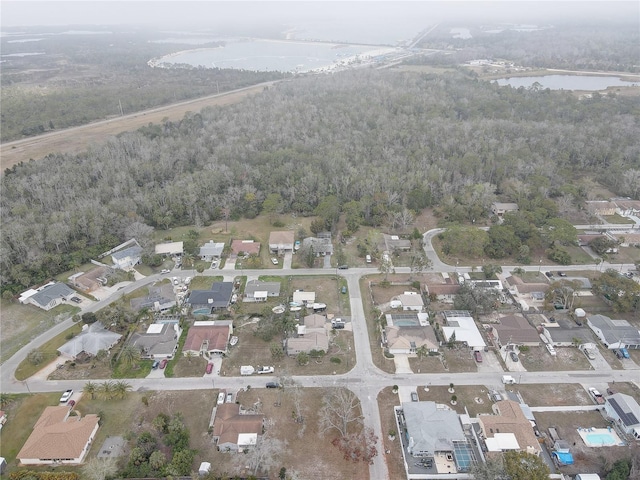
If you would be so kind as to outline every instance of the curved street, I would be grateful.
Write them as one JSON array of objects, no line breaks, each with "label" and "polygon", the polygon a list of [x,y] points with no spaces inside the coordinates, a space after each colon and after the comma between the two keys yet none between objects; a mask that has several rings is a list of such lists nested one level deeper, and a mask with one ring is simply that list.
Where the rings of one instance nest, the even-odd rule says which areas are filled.
[{"label": "curved street", "polygon": [[[380,273],[376,268],[351,268],[347,270],[338,270],[334,268],[316,269],[292,269],[285,263],[284,268],[276,273],[283,276],[304,275],[341,275],[347,280],[349,293],[355,353],[357,360],[356,364],[347,374],[330,376],[297,376],[293,379],[305,387],[324,387],[341,386],[351,389],[360,399],[365,425],[375,431],[379,438],[377,447],[378,453],[370,467],[370,479],[389,479],[382,440],[382,430],[377,398],[381,389],[388,386],[447,385],[452,382],[458,385],[485,385],[490,388],[501,388],[501,372],[389,374],[374,366],[359,282],[364,275]],[[16,381],[14,371],[31,350],[40,346],[72,325],[73,321],[68,319],[33,340],[3,364],[0,379],[3,393],[27,393],[60,391],[69,388],[81,391],[86,381],[50,381],[33,377],[25,381]],[[547,383],[638,382],[638,370],[617,370],[591,371],[543,372],[518,372],[518,382],[525,384]],[[187,390],[216,388],[241,389],[256,379],[243,377],[199,377],[195,378],[149,378],[128,380],[134,390]],[[125,294],[163,278],[195,276],[197,272],[190,270],[161,275],[152,275],[129,284],[106,299],[94,303],[82,311],[98,311]],[[429,271],[448,272],[470,272],[472,268],[447,265],[438,258],[430,240],[443,229],[434,229],[424,234],[424,249],[431,262]],[[202,275],[225,275],[225,280],[231,280],[239,274],[254,278],[264,274],[264,270],[245,270],[241,272],[234,270],[206,270]],[[603,264],[597,268],[634,269],[634,264],[620,265]],[[534,266],[520,267],[530,271],[550,271],[551,267]],[[565,271],[584,270],[588,265],[561,266]],[[394,269],[398,273],[409,273],[408,267]],[[503,266],[503,270],[512,270],[516,266]]]}]

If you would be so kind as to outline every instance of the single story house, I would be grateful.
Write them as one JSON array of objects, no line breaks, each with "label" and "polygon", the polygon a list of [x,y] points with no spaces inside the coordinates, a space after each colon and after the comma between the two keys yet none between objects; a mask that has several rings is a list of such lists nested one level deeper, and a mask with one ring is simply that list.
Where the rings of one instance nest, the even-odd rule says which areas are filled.
[{"label": "single story house", "polygon": [[255,447],[262,435],[263,431],[265,417],[261,414],[251,414],[243,412],[240,405],[236,403],[224,403],[217,406],[215,414],[212,434],[214,442],[217,446],[218,450],[224,452],[229,452],[240,453],[249,448]]},{"label": "single story house", "polygon": [[500,346],[510,344],[514,344],[528,346],[539,346],[541,342],[539,334],[535,328],[531,326],[525,317],[519,314],[500,316],[497,323],[491,325],[492,333],[498,342]]},{"label": "single story house", "polygon": [[402,239],[397,235],[383,234],[383,237],[386,251],[391,252],[399,250],[402,251],[407,251],[411,249],[411,241],[407,239]]},{"label": "single story house", "polygon": [[587,324],[604,345],[609,349],[623,348],[634,349],[640,349],[640,331],[634,327],[626,320],[613,320],[606,316],[598,314],[587,317]]},{"label": "single story house", "polygon": [[628,395],[620,393],[616,393],[605,397],[605,411],[608,417],[612,418],[625,433],[634,435],[636,439],[640,440],[640,407],[637,401],[632,397]]},{"label": "single story house", "polygon": [[242,256],[259,255],[261,246],[261,242],[256,242],[253,240],[233,240],[231,244],[231,255]]},{"label": "single story house", "polygon": [[30,435],[17,456],[22,465],[46,465],[67,464],[74,465],[82,463],[99,428],[99,416],[90,413],[81,418],[76,411],[76,416],[70,416],[71,409],[67,405],[62,406],[48,406],[37,421]]},{"label": "single story house", "polygon": [[44,310],[48,311],[70,299],[75,293],[75,291],[63,283],[57,282],[50,282],[36,289],[30,289],[22,293],[19,298],[19,302],[22,304],[31,304]]},{"label": "single story house", "polygon": [[491,210],[492,214],[502,218],[506,213],[514,212],[518,212],[519,208],[517,203],[509,203],[495,202],[491,204]]},{"label": "single story house", "polygon": [[232,332],[232,327],[230,324],[220,325],[212,321],[196,321],[189,329],[187,335],[182,351],[184,356],[202,356],[206,358],[210,358],[214,356],[226,355],[228,351],[228,344],[230,336]]},{"label": "single story house", "polygon": [[295,236],[293,231],[274,231],[270,233],[269,240],[269,249],[271,253],[276,254],[283,254],[286,252],[293,252],[294,244],[294,240]]},{"label": "single story house", "polygon": [[427,401],[425,402],[412,402],[404,403],[395,409],[402,411],[406,426],[406,435],[408,439],[408,453],[414,457],[432,457],[439,453],[455,455],[455,445],[461,443],[467,443],[460,420],[456,412],[452,410],[447,406]]},{"label": "single story house", "polygon": [[270,297],[278,297],[280,294],[281,282],[265,282],[258,280],[251,280],[246,283],[243,301],[246,302],[264,302]]},{"label": "single story house", "polygon": [[157,255],[170,256],[182,256],[184,249],[184,244],[183,240],[178,242],[170,242],[158,244],[155,247],[155,252]]},{"label": "single story house", "polygon": [[204,261],[210,262],[217,259],[218,261],[222,256],[225,245],[224,243],[217,243],[212,240],[200,247],[199,253],[199,257]]},{"label": "single story house", "polygon": [[593,342],[594,338],[592,333],[589,329],[576,327],[568,328],[558,324],[547,323],[543,328],[542,333],[547,339],[550,345],[557,347],[574,347],[580,344]]},{"label": "single story house", "polygon": [[502,400],[493,404],[492,409],[495,415],[478,415],[479,423],[481,427],[482,433],[485,438],[485,443],[489,452],[497,452],[511,450],[521,451],[540,456],[541,450],[540,444],[533,430],[531,422],[527,419],[520,406],[517,402],[510,400]]},{"label": "single story house", "polygon": [[617,207],[617,213],[623,216],[640,216],[640,200],[622,199],[615,199],[615,203]]},{"label": "single story house", "polygon": [[304,305],[311,304],[315,303],[316,293],[311,291],[296,290],[292,296],[292,301],[300,305]]},{"label": "single story house", "polygon": [[307,251],[310,247],[315,254],[324,255],[333,255],[333,246],[330,235],[328,238],[312,237],[307,237],[302,240],[302,249]]},{"label": "single story house", "polygon": [[393,354],[415,354],[420,347],[425,347],[427,351],[434,352],[438,351],[438,342],[432,325],[422,326],[403,326],[387,325],[384,330],[383,342],[388,353]]},{"label": "single story house", "polygon": [[466,343],[471,348],[475,350],[483,350],[486,344],[474,320],[468,311],[444,311],[443,314],[445,321],[445,325],[441,328],[447,342],[453,341]]},{"label": "single story house", "polygon": [[95,356],[101,350],[109,351],[122,337],[122,335],[108,330],[98,321],[90,325],[84,325],[81,332],[63,345],[58,350],[61,354],[67,357],[74,358],[82,352]]},{"label": "single story house", "polygon": [[433,298],[437,301],[443,303],[447,303],[454,304],[455,297],[458,293],[461,287],[459,284],[431,284],[429,285],[424,285],[423,287],[425,292],[428,297]]},{"label": "single story house", "polygon": [[141,246],[136,245],[110,253],[114,267],[123,270],[128,271],[141,262],[143,250]]},{"label": "single story house", "polygon": [[421,312],[424,308],[424,302],[421,294],[416,292],[404,292],[403,294],[392,298],[392,302],[394,301],[400,302],[403,311],[412,311]]},{"label": "single story house", "polygon": [[302,324],[298,325],[297,330],[293,337],[288,338],[286,342],[286,349],[287,355],[294,356],[302,352],[308,353],[312,350],[322,350],[326,352],[329,348],[327,325],[327,318],[323,315],[313,314],[304,317]]},{"label": "single story house", "polygon": [[177,350],[178,342],[182,330],[177,322],[169,322],[161,324],[157,323],[150,324],[145,333],[133,333],[130,343],[140,349],[142,358],[162,359],[167,358],[172,358]]},{"label": "single story house", "polygon": [[233,282],[214,282],[210,290],[192,290],[186,301],[187,304],[191,305],[192,311],[200,313],[207,311],[207,313],[212,313],[215,311],[225,310],[229,308],[233,294],[234,285]]},{"label": "single story house", "polygon": [[137,312],[145,308],[147,308],[154,312],[164,312],[176,306],[176,296],[173,289],[173,286],[169,284],[161,284],[163,285],[149,287],[149,294],[144,297],[135,298],[130,301],[130,305],[133,310]]}]

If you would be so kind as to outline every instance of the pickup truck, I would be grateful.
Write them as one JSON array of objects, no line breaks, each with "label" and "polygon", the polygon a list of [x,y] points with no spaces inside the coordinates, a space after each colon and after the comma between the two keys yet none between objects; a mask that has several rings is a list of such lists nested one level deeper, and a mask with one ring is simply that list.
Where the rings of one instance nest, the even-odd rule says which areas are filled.
[{"label": "pickup truck", "polygon": [[605,403],[604,399],[601,393],[596,389],[592,387],[591,386],[588,390],[591,395],[596,402],[596,403],[600,405]]},{"label": "pickup truck", "polygon": [[267,374],[274,373],[274,367],[272,366],[259,366],[257,370],[255,371],[259,374]]}]

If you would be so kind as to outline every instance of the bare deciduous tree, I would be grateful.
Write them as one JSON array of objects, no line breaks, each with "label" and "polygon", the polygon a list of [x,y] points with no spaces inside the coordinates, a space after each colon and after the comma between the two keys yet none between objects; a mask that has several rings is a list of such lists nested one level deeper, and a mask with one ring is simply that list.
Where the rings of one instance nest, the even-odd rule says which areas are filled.
[{"label": "bare deciduous tree", "polygon": [[348,429],[351,424],[362,421],[362,416],[360,412],[360,403],[358,398],[352,391],[342,388],[333,388],[323,396],[323,405],[319,412],[319,423],[320,431],[324,433],[332,429],[336,429],[343,438],[348,434]]},{"label": "bare deciduous tree", "polygon": [[279,439],[274,436],[275,427],[272,425],[262,436],[255,447],[248,449],[243,453],[241,453],[234,457],[234,462],[239,473],[246,473],[242,471],[247,467],[252,475],[256,476],[259,471],[266,473],[271,469],[280,465],[280,458],[285,451],[287,445],[286,442]]}]

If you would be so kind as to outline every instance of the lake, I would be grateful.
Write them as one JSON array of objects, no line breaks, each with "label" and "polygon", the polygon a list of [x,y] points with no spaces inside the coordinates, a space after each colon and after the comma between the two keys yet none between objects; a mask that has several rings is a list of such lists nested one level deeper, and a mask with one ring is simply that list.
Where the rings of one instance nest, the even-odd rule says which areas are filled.
[{"label": "lake", "polygon": [[351,61],[356,58],[372,57],[395,50],[388,47],[337,44],[329,43],[296,42],[253,39],[247,39],[242,41],[230,41],[223,47],[188,50],[151,60],[149,65],[158,66],[165,64],[186,64],[196,67],[200,66],[208,68],[226,68],[262,71],[303,72],[334,67]]},{"label": "lake", "polygon": [[536,82],[540,83],[543,88],[548,88],[552,90],[573,90],[596,91],[604,90],[608,87],[630,86],[639,85],[639,82],[626,81],[616,76],[606,76],[596,75],[592,76],[576,75],[546,75],[544,76],[512,77],[495,80],[500,86],[504,86],[509,85],[515,88],[523,87],[528,88]]}]

